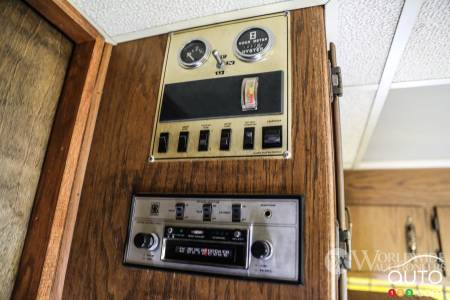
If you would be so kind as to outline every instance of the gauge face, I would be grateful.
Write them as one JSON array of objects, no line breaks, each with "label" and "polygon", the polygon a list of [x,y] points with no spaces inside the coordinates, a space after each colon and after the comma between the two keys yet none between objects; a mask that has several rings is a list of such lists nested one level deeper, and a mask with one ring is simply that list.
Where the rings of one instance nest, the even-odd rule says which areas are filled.
[{"label": "gauge face", "polygon": [[271,49],[273,42],[273,38],[271,33],[266,29],[259,27],[253,27],[243,30],[237,37],[234,44],[234,49],[236,56],[242,60],[251,62],[261,60],[267,52]]},{"label": "gauge face", "polygon": [[181,66],[189,69],[198,67],[206,61],[209,56],[210,52],[210,48],[206,41],[199,39],[194,40],[190,41],[183,46],[179,53],[178,59]]}]

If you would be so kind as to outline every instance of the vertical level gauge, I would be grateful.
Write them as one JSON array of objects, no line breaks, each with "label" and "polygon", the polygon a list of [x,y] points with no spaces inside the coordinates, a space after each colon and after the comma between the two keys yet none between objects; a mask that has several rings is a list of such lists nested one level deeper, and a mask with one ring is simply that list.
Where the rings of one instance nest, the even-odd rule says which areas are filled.
[{"label": "vertical level gauge", "polygon": [[245,29],[239,33],[234,42],[233,46],[235,54],[240,60],[248,62],[253,62],[261,60],[268,52],[272,47],[274,40],[273,36],[269,30],[265,28],[261,27],[251,27]]}]

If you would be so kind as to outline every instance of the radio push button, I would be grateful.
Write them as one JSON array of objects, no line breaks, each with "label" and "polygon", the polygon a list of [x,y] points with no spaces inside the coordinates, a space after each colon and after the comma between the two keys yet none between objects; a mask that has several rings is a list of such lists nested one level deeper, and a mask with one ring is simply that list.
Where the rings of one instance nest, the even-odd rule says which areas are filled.
[{"label": "radio push button", "polygon": [[138,248],[151,250],[155,250],[158,246],[159,242],[159,238],[157,234],[153,233],[139,233],[135,235],[134,240],[134,245]]},{"label": "radio push button", "polygon": [[232,222],[240,222],[241,220],[241,204],[232,204]]},{"label": "radio push button", "polygon": [[263,241],[259,240],[254,242],[251,247],[251,252],[252,256],[258,259],[266,259],[271,255],[271,251],[272,251],[270,243],[267,241]]},{"label": "radio push button", "polygon": [[203,221],[211,221],[212,211],[212,204],[210,203],[208,204],[203,204]]},{"label": "radio push button", "polygon": [[184,217],[185,205],[184,203],[178,203],[175,205],[176,219],[179,220],[183,220]]}]

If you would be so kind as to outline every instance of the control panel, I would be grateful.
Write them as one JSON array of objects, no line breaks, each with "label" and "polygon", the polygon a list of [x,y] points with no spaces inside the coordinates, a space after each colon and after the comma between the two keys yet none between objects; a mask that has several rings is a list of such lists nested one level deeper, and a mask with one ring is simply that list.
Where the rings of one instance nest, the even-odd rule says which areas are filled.
[{"label": "control panel", "polygon": [[224,275],[238,277],[290,282],[291,283],[302,283],[303,198],[295,196],[240,197],[230,196],[165,196],[137,195],[133,197],[129,223],[129,230],[124,259],[125,264],[185,271]]},{"label": "control panel", "polygon": [[289,13],[282,13],[273,15],[241,20],[173,33],[169,37],[159,95],[150,155],[150,161],[181,159],[251,157],[289,158],[291,151],[290,130],[291,126],[290,67],[290,46]]}]

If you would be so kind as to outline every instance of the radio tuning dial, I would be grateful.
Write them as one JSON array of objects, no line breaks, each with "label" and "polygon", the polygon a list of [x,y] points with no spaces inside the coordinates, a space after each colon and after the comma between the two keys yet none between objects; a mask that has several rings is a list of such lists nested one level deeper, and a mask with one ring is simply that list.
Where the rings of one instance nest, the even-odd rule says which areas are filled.
[{"label": "radio tuning dial", "polygon": [[268,258],[271,254],[272,251],[270,243],[267,241],[263,241],[259,240],[254,242],[251,247],[251,252],[252,256],[258,259],[264,259]]},{"label": "radio tuning dial", "polygon": [[155,250],[158,246],[159,242],[159,238],[157,234],[153,233],[139,233],[135,235],[134,239],[134,243],[137,248],[139,248],[151,250]]}]

